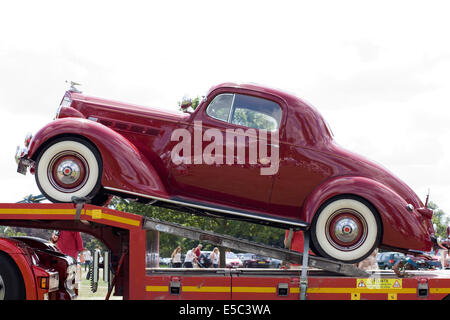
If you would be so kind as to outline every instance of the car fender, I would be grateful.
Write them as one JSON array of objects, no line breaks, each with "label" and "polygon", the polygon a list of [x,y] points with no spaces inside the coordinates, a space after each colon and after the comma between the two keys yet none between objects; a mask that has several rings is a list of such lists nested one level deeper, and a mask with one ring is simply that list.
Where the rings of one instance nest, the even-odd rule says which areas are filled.
[{"label": "car fender", "polygon": [[21,246],[20,242],[10,239],[0,238],[0,252],[3,252],[9,256],[16,265],[20,272],[22,276],[24,282],[27,300],[33,300],[37,299],[37,289],[33,273],[31,262],[26,258],[28,254],[19,246]]},{"label": "car fender", "polygon": [[409,212],[406,208],[407,202],[390,188],[376,181],[369,178],[356,176],[340,176],[326,181],[317,187],[306,199],[301,212],[301,220],[311,223],[314,216],[325,201],[339,195],[353,195],[364,199],[373,205],[379,214],[382,221],[383,230],[382,241],[382,245],[400,248],[406,248],[418,250],[429,251],[432,245],[429,234],[426,227],[423,222],[423,216],[415,209]]},{"label": "car fender", "polygon": [[83,138],[93,144],[97,148],[101,155],[103,163],[102,186],[118,190],[122,190],[163,198],[169,198],[166,190],[157,172],[148,159],[127,139],[117,132],[99,123],[85,119],[68,117],[68,118],[56,119],[39,130],[33,138],[28,149],[28,157],[35,161],[41,149],[49,142],[57,138],[67,136],[75,136]]}]

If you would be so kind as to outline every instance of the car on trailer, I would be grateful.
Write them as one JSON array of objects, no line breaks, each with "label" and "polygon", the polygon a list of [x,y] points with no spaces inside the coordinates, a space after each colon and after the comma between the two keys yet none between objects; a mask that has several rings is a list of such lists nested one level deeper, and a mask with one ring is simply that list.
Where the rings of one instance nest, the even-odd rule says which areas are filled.
[{"label": "car on trailer", "polygon": [[54,120],[34,134],[26,137],[25,148],[19,148],[16,156],[19,172],[24,173],[30,168],[42,193],[52,202],[71,202],[73,197],[89,197],[93,204],[105,205],[113,194],[191,213],[218,215],[287,229],[291,228],[311,231],[311,249],[320,256],[353,264],[364,259],[377,247],[398,251],[410,249],[429,251],[433,244],[432,210],[401,180],[382,166],[345,149],[335,142],[328,124],[316,108],[292,94],[266,86],[238,83],[223,83],[211,88],[194,111],[189,111],[189,102],[181,104],[184,112],[144,107],[85,95],[73,87],[64,94]]}]

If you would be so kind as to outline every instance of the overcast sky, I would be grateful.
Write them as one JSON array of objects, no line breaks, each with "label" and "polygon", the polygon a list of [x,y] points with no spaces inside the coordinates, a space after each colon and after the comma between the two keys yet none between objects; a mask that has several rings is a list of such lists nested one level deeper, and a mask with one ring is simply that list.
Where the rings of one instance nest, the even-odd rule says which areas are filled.
[{"label": "overcast sky", "polygon": [[214,84],[226,81],[256,82],[287,90],[313,104],[329,122],[338,143],[383,165],[402,179],[424,200],[427,190],[431,190],[431,200],[450,214],[450,80],[449,1],[220,1],[40,1],[5,1],[0,4],[0,139],[0,202],[17,202],[26,195],[39,193],[32,175],[18,175],[13,157],[17,145],[22,143],[27,132],[35,132],[51,120],[66,89],[65,79],[82,83],[82,89],[86,94],[154,107],[173,109],[184,94],[195,96],[204,94]]}]

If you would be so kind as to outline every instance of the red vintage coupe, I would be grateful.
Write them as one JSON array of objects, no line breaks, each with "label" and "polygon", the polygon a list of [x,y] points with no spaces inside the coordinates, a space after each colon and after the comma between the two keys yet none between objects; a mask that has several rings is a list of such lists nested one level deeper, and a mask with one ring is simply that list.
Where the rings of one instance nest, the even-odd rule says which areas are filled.
[{"label": "red vintage coupe", "polygon": [[84,95],[73,87],[65,93],[54,120],[26,140],[25,147],[16,156],[19,166],[18,171],[24,173],[30,168],[42,193],[52,202],[71,202],[73,197],[90,197],[93,204],[105,205],[112,194],[197,214],[218,215],[285,228],[310,231],[313,251],[322,256],[350,263],[361,261],[379,246],[404,251],[409,249],[429,251],[433,244],[432,212],[407,185],[384,168],[336,144],[326,123],[317,110],[294,95],[275,89],[252,84],[224,83],[211,88],[195,110],[182,106],[184,112],[148,108]]}]

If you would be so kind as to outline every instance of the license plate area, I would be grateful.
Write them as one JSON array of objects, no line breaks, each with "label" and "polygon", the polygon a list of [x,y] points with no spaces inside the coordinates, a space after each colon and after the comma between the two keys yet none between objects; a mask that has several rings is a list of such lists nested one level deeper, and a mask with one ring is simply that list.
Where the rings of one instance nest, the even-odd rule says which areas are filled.
[{"label": "license plate area", "polygon": [[25,175],[26,175],[27,171],[27,165],[23,164],[22,160],[20,160],[18,164],[17,172],[22,174]]}]

